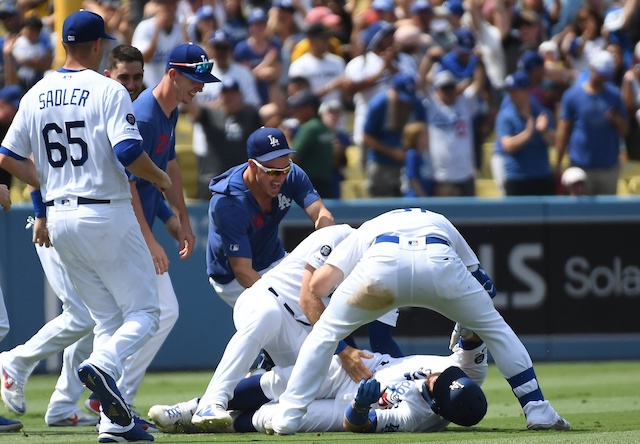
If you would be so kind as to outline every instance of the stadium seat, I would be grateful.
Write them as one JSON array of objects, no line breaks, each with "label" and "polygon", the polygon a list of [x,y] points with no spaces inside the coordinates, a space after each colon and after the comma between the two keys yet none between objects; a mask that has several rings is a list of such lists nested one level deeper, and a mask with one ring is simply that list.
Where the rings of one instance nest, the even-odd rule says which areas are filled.
[{"label": "stadium seat", "polygon": [[476,194],[477,197],[502,197],[498,187],[493,179],[482,178],[478,178],[475,180]]}]

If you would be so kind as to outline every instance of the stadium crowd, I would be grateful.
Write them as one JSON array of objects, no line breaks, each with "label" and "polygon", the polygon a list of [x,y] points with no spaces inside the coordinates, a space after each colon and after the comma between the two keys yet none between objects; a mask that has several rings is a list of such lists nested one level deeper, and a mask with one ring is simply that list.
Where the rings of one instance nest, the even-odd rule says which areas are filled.
[{"label": "stadium crowd", "polygon": [[[178,44],[191,41],[203,47],[215,65],[212,73],[224,82],[207,84],[192,104],[181,107],[182,117],[193,123],[191,147],[197,159],[197,198],[210,199],[209,180],[246,157],[246,137],[261,125],[281,128],[297,153],[294,159],[308,174],[324,198],[339,198],[349,147],[356,147],[368,197],[477,195],[475,181],[484,161],[502,195],[563,195],[578,177],[585,185],[577,188],[588,194],[615,194],[622,160],[640,159],[640,133],[637,115],[640,104],[640,13],[636,0],[463,0],[273,0],[84,0],[81,7],[104,17],[108,32],[118,39],[109,43],[101,69],[105,68],[108,51],[122,42],[139,48],[145,59],[144,86],[153,88],[163,76],[168,53]],[[0,132],[6,132],[21,95],[52,68],[57,43],[52,0],[1,0],[0,21],[4,30],[0,76]],[[585,172],[560,179],[566,166],[565,152],[571,165]],[[10,177],[1,171],[0,181],[10,186]],[[483,154],[483,146],[493,146],[491,157]]]}]

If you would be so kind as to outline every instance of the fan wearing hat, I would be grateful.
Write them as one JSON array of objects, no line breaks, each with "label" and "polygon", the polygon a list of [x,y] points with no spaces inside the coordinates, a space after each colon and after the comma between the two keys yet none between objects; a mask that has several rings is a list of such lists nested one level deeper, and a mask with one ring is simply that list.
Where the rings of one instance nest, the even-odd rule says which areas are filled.
[{"label": "fan wearing hat", "polygon": [[[341,31],[342,21],[342,17],[333,12],[331,9],[325,6],[318,6],[311,9],[305,16],[306,33],[312,26],[320,24],[324,26],[328,35],[329,47],[328,51],[333,54],[342,58],[344,55],[342,49],[342,43],[337,34]],[[310,51],[310,42],[308,36],[307,36],[295,44],[291,52],[291,62],[294,62]]]},{"label": "fan wearing hat", "polygon": [[146,87],[153,88],[158,84],[164,75],[167,58],[175,47],[185,42],[185,36],[177,17],[177,8],[178,0],[153,0],[156,13],[151,17],[141,21],[136,27],[132,37],[132,45],[142,52],[145,62],[145,70],[144,83]]},{"label": "fan wearing hat", "polygon": [[369,103],[373,96],[388,89],[391,85],[392,76],[399,71],[393,47],[393,35],[395,28],[392,24],[378,20],[361,32],[360,36],[366,53],[359,55],[349,61],[345,68],[345,91],[352,96],[355,107],[354,115],[353,132],[354,143],[364,150],[364,123]]},{"label": "fan wearing hat", "polygon": [[553,114],[550,110],[543,108],[533,96],[531,92],[530,78],[525,70],[519,70],[505,78],[505,87],[509,95],[509,101],[504,101],[498,113],[496,123],[496,149],[503,153],[506,195],[514,196],[541,195],[555,195],[555,184],[548,155],[549,147],[554,145],[556,135]]},{"label": "fan wearing hat", "polygon": [[344,83],[345,65],[344,59],[330,52],[330,42],[331,34],[328,28],[321,23],[314,23],[308,27],[306,34],[309,45],[309,51],[291,63],[288,73],[289,78],[301,76],[308,78],[312,91],[323,101],[342,98],[342,87]]},{"label": "fan wearing hat", "polygon": [[562,97],[556,144],[558,154],[555,169],[559,178],[565,153],[567,152],[572,166],[578,166],[584,170],[588,178],[585,191],[586,195],[616,195],[619,175],[619,138],[625,136],[628,129],[627,110],[622,101],[619,88],[607,81],[614,74],[615,66],[612,54],[602,49],[589,59],[589,76],[585,82],[576,82]]},{"label": "fan wearing hat", "polygon": [[406,73],[401,72],[393,76],[391,88],[376,95],[370,101],[364,125],[364,143],[367,149],[366,180],[367,191],[371,197],[396,197],[401,196],[401,171],[404,166],[406,153],[402,143],[402,134],[404,126],[409,122],[425,120],[425,110],[416,93],[416,85],[414,77]]},{"label": "fan wearing hat", "polygon": [[439,196],[475,196],[475,164],[473,120],[479,111],[480,104],[477,98],[478,91],[482,90],[484,83],[484,76],[478,76],[461,94],[457,87],[459,80],[451,71],[443,70],[434,75],[432,83],[433,91],[429,94],[425,103],[429,136],[429,146],[434,173],[434,195]]}]

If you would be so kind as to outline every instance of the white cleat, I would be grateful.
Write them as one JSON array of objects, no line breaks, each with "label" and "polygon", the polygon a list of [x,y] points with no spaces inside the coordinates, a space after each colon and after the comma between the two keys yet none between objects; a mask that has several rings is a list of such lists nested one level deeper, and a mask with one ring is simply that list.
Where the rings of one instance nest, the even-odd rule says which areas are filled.
[{"label": "white cleat", "polygon": [[18,415],[24,415],[26,411],[26,401],[24,393],[24,385],[9,376],[7,372],[0,366],[0,370],[2,374],[1,389],[1,396],[3,401],[9,410]]},{"label": "white cleat", "polygon": [[532,430],[553,430],[568,431],[572,429],[570,423],[563,418],[558,415],[558,419],[554,422],[548,423],[531,423],[527,422],[527,429]]},{"label": "white cleat", "polygon": [[191,423],[201,428],[206,432],[226,432],[233,427],[233,419],[229,413],[222,407],[218,405],[213,406],[209,405],[207,406],[201,406],[193,416]]},{"label": "white cleat", "polygon": [[527,420],[527,429],[532,430],[557,430],[566,431],[571,429],[570,423],[560,416],[553,408],[548,401],[531,401],[525,405],[523,409]]},{"label": "white cleat", "polygon": [[73,414],[75,415],[69,417],[56,420],[46,420],[48,426],[53,427],[73,427],[94,426],[98,424],[100,417],[98,416],[88,414],[79,410]]},{"label": "white cleat", "polygon": [[200,429],[196,429],[191,423],[192,418],[198,406],[199,398],[194,399],[172,405],[155,405],[151,407],[148,413],[149,418],[156,424],[160,430],[166,433],[198,433]]}]

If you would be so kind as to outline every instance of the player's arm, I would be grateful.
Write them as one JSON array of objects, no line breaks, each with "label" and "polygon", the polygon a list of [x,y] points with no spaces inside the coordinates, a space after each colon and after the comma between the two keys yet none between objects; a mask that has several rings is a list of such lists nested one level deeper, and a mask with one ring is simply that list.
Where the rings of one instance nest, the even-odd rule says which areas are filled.
[{"label": "player's arm", "polygon": [[188,258],[192,254],[195,244],[195,236],[191,227],[183,193],[182,179],[180,169],[176,159],[174,158],[167,163],[167,174],[171,180],[172,186],[165,194],[167,200],[171,206],[180,223],[180,228],[178,232],[179,251],[181,260]]},{"label": "player's arm", "polygon": [[32,160],[18,155],[9,150],[4,147],[0,147],[0,168],[4,169],[20,180],[36,188],[40,188],[40,181],[34,164]]},{"label": "player's arm", "polygon": [[114,146],[114,150],[119,160],[127,169],[131,173],[139,178],[144,179],[150,182],[162,192],[165,192],[171,188],[171,180],[167,174],[154,163],[142,148],[140,140],[128,139],[118,143]]},{"label": "player's arm", "polygon": [[229,256],[228,258],[236,279],[240,285],[241,285],[245,288],[249,288],[261,277],[259,273],[253,269],[251,258],[237,257]]},{"label": "player's arm", "polygon": [[315,201],[303,209],[314,224],[315,229],[319,229],[327,226],[334,225],[334,219],[331,213],[325,206],[321,199]]},{"label": "player's arm", "polygon": [[178,219],[173,212],[168,206],[165,200],[161,198],[156,217],[160,219],[164,223],[166,228],[169,233],[174,239],[178,240],[178,234],[180,227],[180,223]]},{"label": "player's arm", "polygon": [[141,201],[136,186],[135,181],[129,181],[132,198],[132,205],[142,233],[149,250],[151,254],[156,272],[156,274],[160,275],[168,271],[169,264],[169,260],[162,246],[158,243],[153,234],[151,229],[148,224],[144,214]]},{"label": "player's arm", "polygon": [[46,226],[46,207],[42,197],[41,191],[27,184],[27,188],[30,193],[34,209],[35,219],[33,222],[33,233],[32,240],[34,244],[38,244],[40,246],[50,247],[51,243],[47,227]]}]

